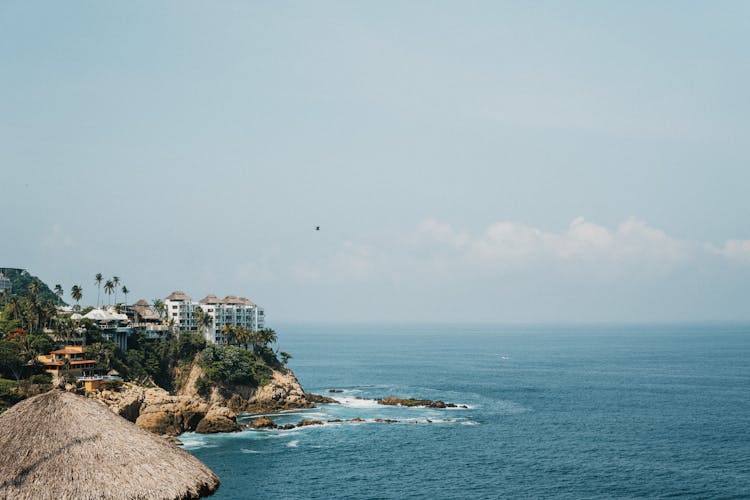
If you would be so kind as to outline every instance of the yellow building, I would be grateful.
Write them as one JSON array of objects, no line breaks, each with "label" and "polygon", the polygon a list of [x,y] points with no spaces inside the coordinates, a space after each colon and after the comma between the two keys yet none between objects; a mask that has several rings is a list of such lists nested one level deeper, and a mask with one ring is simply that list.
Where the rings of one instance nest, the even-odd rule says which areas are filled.
[{"label": "yellow building", "polygon": [[48,355],[41,355],[37,358],[45,367],[46,371],[56,377],[63,375],[66,376],[79,376],[83,375],[84,370],[90,370],[95,368],[96,364],[96,360],[86,359],[85,353],[85,346],[65,346],[64,348],[52,352]]}]

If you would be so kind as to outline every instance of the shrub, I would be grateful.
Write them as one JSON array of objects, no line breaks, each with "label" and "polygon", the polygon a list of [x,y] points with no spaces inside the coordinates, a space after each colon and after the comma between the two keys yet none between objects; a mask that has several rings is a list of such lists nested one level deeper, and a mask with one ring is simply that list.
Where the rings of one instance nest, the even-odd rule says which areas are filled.
[{"label": "shrub", "polygon": [[31,376],[29,380],[33,384],[50,384],[52,381],[52,376],[47,373],[38,373],[40,374],[35,374]]},{"label": "shrub", "polygon": [[271,379],[271,369],[261,360],[256,359],[251,352],[235,346],[228,346],[210,345],[201,352],[200,363],[205,373],[206,382],[212,385],[240,385],[261,386]]}]

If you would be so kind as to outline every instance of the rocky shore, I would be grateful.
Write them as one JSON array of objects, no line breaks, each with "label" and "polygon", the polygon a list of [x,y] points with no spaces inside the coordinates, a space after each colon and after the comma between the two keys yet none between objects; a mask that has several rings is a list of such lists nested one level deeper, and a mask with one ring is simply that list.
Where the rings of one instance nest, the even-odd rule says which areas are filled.
[{"label": "rocky shore", "polygon": [[233,387],[230,392],[223,388],[213,388],[209,397],[200,396],[194,384],[200,376],[200,368],[196,363],[192,368],[182,389],[174,395],[159,387],[146,387],[127,382],[118,389],[94,391],[87,395],[105,404],[115,413],[133,422],[140,427],[159,435],[175,436],[190,431],[201,433],[236,432],[243,428],[237,422],[237,415],[244,412],[263,413],[284,410],[314,407],[315,402],[329,402],[329,398],[306,394],[292,372],[288,370],[284,373],[275,370],[270,382],[258,388],[243,386]]}]

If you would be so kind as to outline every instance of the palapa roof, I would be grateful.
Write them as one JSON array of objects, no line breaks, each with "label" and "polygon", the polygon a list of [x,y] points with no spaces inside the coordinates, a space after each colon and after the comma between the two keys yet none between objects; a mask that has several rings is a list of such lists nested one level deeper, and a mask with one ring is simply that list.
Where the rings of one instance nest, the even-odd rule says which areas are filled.
[{"label": "palapa roof", "polygon": [[201,305],[202,304],[219,304],[223,301],[216,296],[212,294],[207,295],[207,296],[200,300]]},{"label": "palapa roof", "polygon": [[18,403],[0,416],[0,498],[27,499],[59,499],[63,500],[103,498],[194,499],[212,494],[220,485],[218,477],[197,458],[115,414],[100,402],[59,390],[53,390]]},{"label": "palapa roof", "polygon": [[149,320],[158,320],[160,319],[158,315],[151,306],[145,299],[139,299],[132,307],[133,310],[144,319]]},{"label": "palapa roof", "polygon": [[246,305],[254,306],[257,304],[255,304],[250,300],[244,297],[239,297],[239,299],[242,303]]},{"label": "palapa roof", "polygon": [[165,300],[178,300],[188,301],[192,299],[182,291],[173,291],[172,293],[165,298]]}]

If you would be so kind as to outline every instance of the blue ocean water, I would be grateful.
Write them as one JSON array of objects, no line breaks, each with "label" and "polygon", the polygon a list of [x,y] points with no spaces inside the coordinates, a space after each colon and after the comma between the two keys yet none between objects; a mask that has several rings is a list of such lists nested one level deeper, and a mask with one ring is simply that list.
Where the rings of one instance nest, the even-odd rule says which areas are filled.
[{"label": "blue ocean water", "polygon": [[[290,363],[306,390],[340,398],[343,403],[273,417],[279,424],[302,419],[364,418],[364,423],[335,423],[286,431],[250,431],[221,435],[184,435],[185,448],[209,465],[221,477],[222,485],[215,498],[648,498],[661,497],[750,498],[750,325],[564,326],[400,326],[390,325],[314,326],[292,325],[277,327],[281,348],[296,356]],[[468,405],[468,410],[383,407],[368,399],[387,396],[427,398]],[[375,423],[374,418],[396,419],[397,423]]]}]

